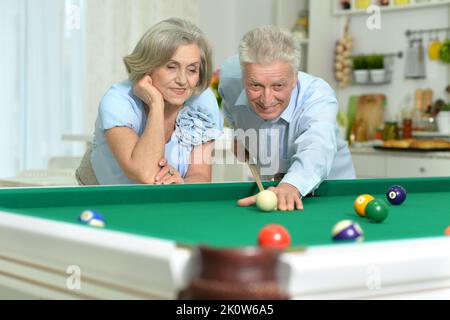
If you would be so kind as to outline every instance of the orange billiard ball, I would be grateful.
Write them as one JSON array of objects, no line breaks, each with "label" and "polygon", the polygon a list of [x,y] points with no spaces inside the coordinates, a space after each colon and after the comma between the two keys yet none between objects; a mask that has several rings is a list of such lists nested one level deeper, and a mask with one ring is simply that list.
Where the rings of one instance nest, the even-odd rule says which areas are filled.
[{"label": "orange billiard ball", "polygon": [[365,217],[365,210],[367,205],[370,201],[374,200],[374,197],[368,194],[361,194],[355,199],[354,203],[354,207],[355,211],[359,216],[364,217]]},{"label": "orange billiard ball", "polygon": [[260,247],[266,247],[278,249],[284,249],[290,246],[291,241],[291,237],[287,229],[281,225],[275,224],[271,224],[263,227],[260,231],[258,235],[258,243]]},{"label": "orange billiard ball", "polygon": [[450,236],[450,226],[449,226],[445,229],[444,233],[445,235]]}]

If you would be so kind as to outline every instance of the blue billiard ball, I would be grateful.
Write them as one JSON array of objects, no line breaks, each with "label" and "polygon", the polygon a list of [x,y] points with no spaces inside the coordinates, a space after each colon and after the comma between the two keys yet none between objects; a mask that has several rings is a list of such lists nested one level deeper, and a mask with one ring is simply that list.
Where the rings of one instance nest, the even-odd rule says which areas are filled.
[{"label": "blue billiard ball", "polygon": [[394,185],[390,187],[389,186],[388,192],[387,190],[386,196],[389,202],[394,205],[399,205],[403,203],[406,199],[407,194],[405,189],[401,186],[399,185]]},{"label": "blue billiard ball", "polygon": [[335,225],[332,230],[332,239],[336,241],[348,240],[353,241],[362,241],[364,238],[364,234],[362,229],[359,224],[351,220],[342,220]]},{"label": "blue billiard ball", "polygon": [[103,217],[98,211],[94,210],[86,210],[81,213],[78,220],[86,224],[97,227],[104,227],[105,225],[105,221]]}]

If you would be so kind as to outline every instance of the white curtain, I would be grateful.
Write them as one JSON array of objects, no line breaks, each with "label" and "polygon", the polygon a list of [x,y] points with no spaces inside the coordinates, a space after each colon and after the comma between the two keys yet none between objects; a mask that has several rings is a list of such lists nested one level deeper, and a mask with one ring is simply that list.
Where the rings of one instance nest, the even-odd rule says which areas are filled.
[{"label": "white curtain", "polygon": [[66,133],[77,132],[83,129],[81,109],[83,98],[82,86],[83,72],[83,64],[82,27],[80,19],[76,19],[82,11],[82,0],[26,0],[12,1],[2,0],[0,13],[2,21],[2,54],[7,56],[1,60],[2,65],[0,79],[5,97],[2,101],[2,120],[5,124],[1,126],[2,151],[7,150],[0,160],[1,176],[14,176],[19,170],[47,168],[48,160],[53,156],[70,155],[78,152],[77,146],[61,140],[61,136]]},{"label": "white curtain", "polygon": [[24,50],[19,50],[23,45],[23,38],[20,31],[22,27],[22,20],[20,14],[24,6],[24,1],[7,1],[1,0],[0,3],[0,39],[0,143],[0,177],[9,176],[16,172],[19,167],[21,140],[20,116],[21,102],[21,91],[20,80],[23,70],[23,65],[20,53]]},{"label": "white curtain", "polygon": [[1,87],[0,94],[0,177],[14,176],[22,170],[47,168],[49,159],[56,156],[82,156],[86,144],[62,140],[63,134],[92,134],[99,101],[111,84],[127,78],[121,58],[131,51],[144,32],[153,24],[168,17],[182,17],[199,24],[199,0],[0,0],[0,83]]}]

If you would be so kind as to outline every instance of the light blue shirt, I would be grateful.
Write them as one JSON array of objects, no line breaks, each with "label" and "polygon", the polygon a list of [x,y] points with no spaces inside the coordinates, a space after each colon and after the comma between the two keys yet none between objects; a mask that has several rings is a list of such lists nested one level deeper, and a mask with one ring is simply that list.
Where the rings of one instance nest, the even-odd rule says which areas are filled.
[{"label": "light blue shirt", "polygon": [[[288,106],[277,119],[265,121],[256,114],[249,103],[243,85],[239,57],[235,55],[224,62],[221,68],[219,91],[222,97],[222,107],[229,122],[235,129],[235,137],[241,141],[249,152],[251,160],[256,162],[263,178],[268,179],[279,173],[286,173],[280,183],[288,183],[296,187],[303,196],[315,190],[324,179],[355,179],[355,173],[347,142],[341,137],[336,121],[338,109],[338,104],[334,91],[326,82],[321,79],[302,72],[298,73],[297,85],[292,92],[290,101]],[[257,143],[249,143],[252,138],[256,137]]]},{"label": "light blue shirt", "polygon": [[[119,166],[108,145],[105,135],[105,131],[114,127],[127,127],[133,130],[139,137],[143,133],[147,122],[147,118],[143,103],[132,91],[132,83],[127,80],[113,85],[101,100],[96,121],[91,157],[92,164],[96,177],[100,184],[132,184],[137,183],[128,178]],[[189,168],[190,156],[193,147],[215,139],[223,133],[223,117],[219,110],[216,98],[212,90],[208,89],[198,96],[191,97],[179,112],[176,119],[176,127],[170,139],[165,146],[165,157],[170,165],[179,171],[184,178]]]}]

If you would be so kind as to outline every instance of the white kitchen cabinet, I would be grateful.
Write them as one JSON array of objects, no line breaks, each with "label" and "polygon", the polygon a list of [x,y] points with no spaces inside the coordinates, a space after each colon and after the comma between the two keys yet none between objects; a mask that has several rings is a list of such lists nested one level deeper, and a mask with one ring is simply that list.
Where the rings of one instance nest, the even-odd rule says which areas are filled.
[{"label": "white kitchen cabinet", "polygon": [[430,158],[408,157],[386,157],[386,177],[427,177],[446,176],[450,176],[450,159],[436,159]]},{"label": "white kitchen cabinet", "polygon": [[390,178],[413,177],[429,177],[450,176],[450,152],[442,152],[438,153],[430,152],[426,153],[392,152],[380,151],[368,149],[360,150],[352,150],[352,157],[356,172],[357,178]]},{"label": "white kitchen cabinet", "polygon": [[352,157],[357,177],[358,178],[382,178],[386,176],[386,158],[382,156],[353,154]]}]

